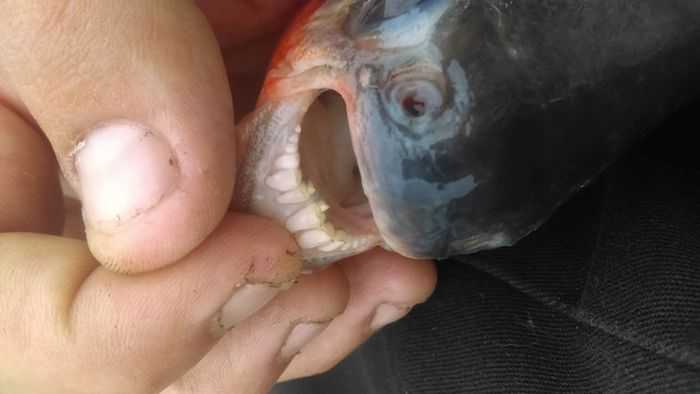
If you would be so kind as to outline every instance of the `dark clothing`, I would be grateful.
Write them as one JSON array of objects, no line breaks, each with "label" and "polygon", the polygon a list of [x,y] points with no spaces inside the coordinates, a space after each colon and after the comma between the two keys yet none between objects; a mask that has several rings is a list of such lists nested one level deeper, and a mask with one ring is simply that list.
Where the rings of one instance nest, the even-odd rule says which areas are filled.
[{"label": "dark clothing", "polygon": [[546,393],[700,393],[700,155],[698,142],[700,104],[695,104],[677,115],[609,169],[600,178],[564,205],[543,227],[515,246],[439,263],[439,283],[435,294],[426,304],[418,306],[408,318],[385,329],[329,374],[278,386],[274,394],[299,394]]}]

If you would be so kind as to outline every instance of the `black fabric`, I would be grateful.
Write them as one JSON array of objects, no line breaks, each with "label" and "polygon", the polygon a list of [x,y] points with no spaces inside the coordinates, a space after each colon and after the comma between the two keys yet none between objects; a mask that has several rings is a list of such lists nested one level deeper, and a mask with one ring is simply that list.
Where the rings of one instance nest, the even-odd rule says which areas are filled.
[{"label": "black fabric", "polygon": [[696,118],[700,105],[693,105],[675,117],[563,207],[544,226],[516,246],[439,263],[439,285],[433,297],[403,321],[389,327],[341,365],[325,375],[277,386],[274,394],[317,393],[403,393],[663,393],[700,393],[700,160],[695,135],[700,131]]}]

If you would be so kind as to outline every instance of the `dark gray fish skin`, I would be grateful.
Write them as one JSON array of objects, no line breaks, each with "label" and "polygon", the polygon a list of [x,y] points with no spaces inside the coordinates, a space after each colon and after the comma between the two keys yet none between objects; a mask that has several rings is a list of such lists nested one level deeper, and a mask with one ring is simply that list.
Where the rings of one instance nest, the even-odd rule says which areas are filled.
[{"label": "dark gray fish skin", "polygon": [[[240,208],[278,220],[294,232],[309,266],[321,266],[382,244],[407,257],[440,258],[513,244],[543,223],[562,202],[597,176],[604,168],[673,111],[700,92],[700,0],[311,0],[280,44],[255,112],[239,128],[245,158],[236,189]],[[325,90],[336,90],[345,102],[353,148],[377,231],[348,240],[324,225],[311,232],[288,222],[304,207],[318,209],[303,182],[308,174],[281,169],[275,164],[285,152],[298,152],[300,125],[314,100]],[[302,193],[303,202],[284,202],[288,193]],[[318,155],[316,166],[322,166],[328,155]],[[328,124],[331,133],[341,126]],[[333,148],[317,147],[326,153]]]},{"label": "dark gray fish skin", "polygon": [[[581,188],[644,133],[697,92],[700,85],[700,1],[692,0],[582,0],[456,1],[425,0],[411,6],[427,9],[439,3],[449,3],[449,9],[440,19],[431,40],[440,50],[442,71],[446,74],[455,60],[464,72],[469,99],[458,109],[449,83],[444,105],[452,112],[452,123],[440,123],[439,118],[418,132],[411,126],[394,121],[386,106],[386,85],[373,85],[357,92],[355,116],[368,119],[361,123],[363,139],[355,148],[378,229],[393,248],[405,255],[420,258],[440,258],[514,243],[538,227],[570,195]],[[377,19],[377,12],[365,21],[359,7],[350,14],[346,30],[351,36],[365,33],[386,22]],[[366,64],[381,70],[385,64]],[[369,116],[379,110],[382,116]]]}]

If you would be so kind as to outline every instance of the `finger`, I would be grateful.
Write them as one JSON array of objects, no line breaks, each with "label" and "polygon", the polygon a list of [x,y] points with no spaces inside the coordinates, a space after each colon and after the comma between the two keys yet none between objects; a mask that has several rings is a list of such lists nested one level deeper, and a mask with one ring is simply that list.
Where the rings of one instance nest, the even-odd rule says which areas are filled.
[{"label": "finger", "polygon": [[37,131],[19,116],[0,104],[0,232],[33,232],[51,234],[59,234],[63,221],[62,200],[54,156],[48,144]]},{"label": "finger", "polygon": [[338,266],[307,276],[303,276],[295,287],[282,294],[250,320],[232,330],[190,371],[162,394],[229,393],[267,393],[293,357],[304,354],[306,345],[323,332],[331,320],[342,312],[346,305],[348,293],[346,279]]},{"label": "finger", "polygon": [[113,270],[128,272],[148,271],[164,266],[186,255],[215,228],[229,205],[234,176],[233,110],[225,70],[217,44],[204,16],[190,0],[121,1],[97,0],[62,1],[14,0],[4,5],[0,18],[0,50],[3,54],[0,65],[13,96],[21,100],[15,107],[26,107],[51,142],[64,175],[81,196],[88,243],[95,256]]},{"label": "finger", "polygon": [[338,316],[321,335],[308,345],[303,353],[296,357],[282,375],[280,380],[288,380],[317,374],[327,371],[347,356],[374,333],[383,327],[405,316],[413,306],[425,302],[432,293],[436,284],[436,271],[432,262],[410,260],[395,254],[380,250],[375,250],[366,254],[354,257],[341,264],[350,284],[350,299],[347,308],[342,315]]},{"label": "finger", "polygon": [[131,276],[117,274],[98,265],[80,241],[23,234],[7,234],[0,237],[0,282],[9,285],[0,287],[0,314],[13,317],[0,320],[0,345],[4,355],[0,361],[0,372],[11,375],[10,380],[33,384],[23,392],[42,392],[47,386],[56,392],[73,392],[80,385],[81,392],[107,392],[152,393],[160,390],[195,365],[230,327],[240,324],[254,314],[295,279],[301,266],[300,260],[285,247],[294,243],[285,231],[270,222],[230,213],[208,240],[181,262],[155,272]]}]

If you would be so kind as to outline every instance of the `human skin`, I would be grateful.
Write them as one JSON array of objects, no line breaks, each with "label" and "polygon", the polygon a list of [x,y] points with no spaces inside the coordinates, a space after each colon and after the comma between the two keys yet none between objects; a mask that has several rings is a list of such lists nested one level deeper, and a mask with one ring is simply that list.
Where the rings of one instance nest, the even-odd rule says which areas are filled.
[{"label": "human skin", "polygon": [[[0,21],[0,271],[0,390],[4,393],[172,393],[266,393],[275,381],[326,371],[379,328],[399,318],[428,297],[435,284],[434,267],[381,251],[373,251],[312,275],[299,275],[301,267],[292,238],[274,223],[229,211],[235,172],[234,103],[246,112],[276,34],[301,1],[152,0],[115,2],[107,0],[3,0]],[[58,177],[59,169],[82,201],[82,220],[65,211]],[[62,232],[66,217],[73,228],[85,224],[84,241],[80,231]]]}]

